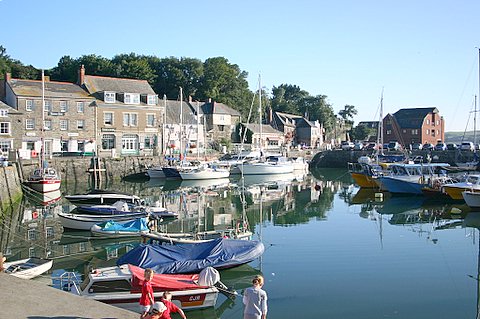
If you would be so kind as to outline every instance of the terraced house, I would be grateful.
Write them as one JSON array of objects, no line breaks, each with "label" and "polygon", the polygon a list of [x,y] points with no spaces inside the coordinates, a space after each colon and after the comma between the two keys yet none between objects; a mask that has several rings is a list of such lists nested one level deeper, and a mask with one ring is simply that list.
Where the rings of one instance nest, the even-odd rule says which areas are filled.
[{"label": "terraced house", "polygon": [[[21,126],[12,127],[12,134],[18,137],[12,140],[12,146],[19,151],[21,157],[26,158],[36,157],[41,152],[42,144],[42,138],[44,139],[45,153],[50,156],[56,153],[73,152],[93,152],[95,147],[94,130],[95,125],[94,112],[94,98],[77,85],[72,83],[50,81],[49,77],[45,77],[44,90],[42,90],[42,80],[31,80],[13,79],[8,72],[5,77],[3,91],[6,105],[23,114],[22,119],[18,118],[21,122]],[[44,104],[42,108],[42,100],[44,100]]]},{"label": "terraced house", "polygon": [[165,109],[158,104],[158,97],[146,80],[141,80],[98,76],[86,75],[83,65],[79,71],[78,83],[89,95],[95,99],[95,116],[97,120],[97,131],[99,143],[99,154],[103,156],[136,155],[156,155],[161,154],[161,121]]}]

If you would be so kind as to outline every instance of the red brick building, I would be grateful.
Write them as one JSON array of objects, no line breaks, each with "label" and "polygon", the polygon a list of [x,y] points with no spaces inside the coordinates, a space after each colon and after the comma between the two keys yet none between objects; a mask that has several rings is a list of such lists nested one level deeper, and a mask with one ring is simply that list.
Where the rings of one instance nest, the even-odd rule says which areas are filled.
[{"label": "red brick building", "polygon": [[415,143],[431,143],[435,145],[438,141],[444,142],[445,134],[445,123],[444,118],[440,115],[439,110],[435,107],[426,107],[424,108],[409,108],[401,109],[393,114],[387,114],[383,120],[383,130],[384,142],[397,141],[404,146]]}]

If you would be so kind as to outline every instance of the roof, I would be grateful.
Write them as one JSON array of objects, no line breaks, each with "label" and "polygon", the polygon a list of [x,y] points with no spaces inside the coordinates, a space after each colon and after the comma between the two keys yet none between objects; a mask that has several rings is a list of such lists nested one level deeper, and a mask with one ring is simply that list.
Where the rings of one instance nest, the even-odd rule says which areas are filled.
[{"label": "roof", "polygon": [[240,112],[222,103],[214,102],[208,102],[201,105],[202,110],[204,114],[223,114],[237,116],[241,116]]},{"label": "roof", "polygon": [[24,114],[6,104],[4,102],[0,101],[0,109],[7,109],[9,114]]},{"label": "roof", "polygon": [[[79,99],[91,98],[88,93],[79,86],[75,84],[66,82],[45,81],[45,98],[74,98]],[[7,83],[11,88],[13,92],[16,96],[33,97],[42,97],[42,81],[38,80],[32,80],[12,79]]]},{"label": "roof", "polygon": [[[274,128],[270,125],[262,124],[262,133],[267,134],[278,134],[283,136],[283,133],[280,131]],[[258,124],[250,124],[242,123],[242,125],[246,127],[251,131],[254,133],[260,133],[260,125]]]},{"label": "roof", "polygon": [[[165,109],[166,115],[166,124],[180,124],[180,114],[182,112],[183,124],[197,124],[196,107],[194,107],[188,103],[184,102],[182,106],[180,101],[167,100]],[[202,114],[202,110],[199,106],[199,111],[200,117]],[[164,105],[164,101],[160,101],[160,105]]]},{"label": "roof", "polygon": [[425,118],[428,114],[435,113],[440,113],[436,107],[422,107],[420,108],[409,108],[401,109],[394,113],[393,116],[401,128],[417,128],[421,127]]},{"label": "roof", "polygon": [[313,121],[307,120],[304,118],[302,118],[298,120],[296,124],[298,128],[299,127],[316,127],[315,122]]},{"label": "roof", "polygon": [[92,94],[99,92],[105,92],[103,91],[122,93],[135,93],[152,95],[156,94],[151,87],[148,81],[144,80],[121,78],[107,77],[99,76],[85,75],[84,80],[84,84],[87,90]]},{"label": "roof", "polygon": [[273,121],[275,126],[279,126],[278,125],[277,121],[281,121],[279,122],[284,126],[286,126],[295,127],[298,120],[303,118],[302,116],[285,113],[279,112],[274,112]]}]

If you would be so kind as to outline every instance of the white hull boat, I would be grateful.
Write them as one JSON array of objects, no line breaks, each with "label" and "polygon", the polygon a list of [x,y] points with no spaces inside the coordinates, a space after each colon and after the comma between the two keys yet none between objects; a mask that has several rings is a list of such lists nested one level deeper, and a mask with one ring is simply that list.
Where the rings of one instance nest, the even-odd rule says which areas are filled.
[{"label": "white hull boat", "polygon": [[226,169],[220,169],[208,167],[203,167],[192,170],[186,171],[181,171],[179,172],[182,179],[183,180],[196,180],[217,179],[228,178],[230,174],[230,171]]},{"label": "white hull boat", "polygon": [[60,189],[61,184],[61,180],[58,176],[56,172],[53,168],[46,168],[44,169],[36,169],[33,173],[29,178],[24,184],[35,191],[41,193],[45,193],[57,191]]},{"label": "white hull boat", "polygon": [[73,204],[78,206],[83,205],[93,205],[114,204],[115,202],[122,201],[133,204],[138,205],[140,204],[140,198],[134,195],[117,192],[104,190],[94,190],[86,194],[68,195],[64,197]]},{"label": "white hull boat", "polygon": [[116,222],[127,222],[139,218],[144,217],[148,214],[144,212],[138,212],[134,213],[129,213],[122,215],[86,215],[67,213],[57,213],[63,227],[65,228],[83,230],[90,230],[94,225],[112,220]]},{"label": "white hull boat", "polygon": [[11,262],[7,262],[3,264],[5,269],[5,273],[9,274],[16,277],[23,279],[31,279],[39,276],[51,269],[53,265],[53,260],[31,257],[33,258],[24,259]]},{"label": "white hull boat", "polygon": [[480,192],[470,191],[466,191],[468,190],[462,192],[462,194],[463,198],[468,206],[473,209],[479,209],[480,207]]},{"label": "white hull boat", "polygon": [[[71,280],[75,276],[68,273],[64,274],[63,278],[70,277],[67,283],[62,282],[62,286],[71,290],[72,293],[135,312],[139,313],[139,300],[141,296],[141,290],[144,270],[138,267],[123,265],[119,267],[110,267],[97,269],[90,272],[83,283],[79,286]],[[184,310],[199,309],[213,307],[217,300],[219,291],[215,286],[220,276],[216,270],[211,268],[207,268],[199,274],[181,275],[155,274],[152,283],[155,300],[160,300],[164,291],[170,291],[172,294],[172,302]]]},{"label": "white hull boat", "polygon": [[259,162],[255,163],[246,163],[238,166],[243,175],[259,175],[280,174],[284,174],[293,173],[293,166],[291,162],[280,163],[270,162]]}]

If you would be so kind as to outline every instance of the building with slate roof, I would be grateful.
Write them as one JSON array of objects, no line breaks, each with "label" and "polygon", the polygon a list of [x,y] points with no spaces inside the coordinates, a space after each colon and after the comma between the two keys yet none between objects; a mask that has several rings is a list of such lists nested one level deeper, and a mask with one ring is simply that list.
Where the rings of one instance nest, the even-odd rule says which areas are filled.
[{"label": "building with slate roof", "polygon": [[285,145],[284,133],[274,128],[270,125],[262,124],[261,129],[262,131],[260,135],[260,125],[258,124],[241,123],[239,130],[243,137],[245,133],[245,144],[250,144],[252,150],[257,149],[261,149],[266,150],[270,149],[274,150],[278,150]]},{"label": "building with slate roof", "polygon": [[23,130],[23,123],[22,119],[23,113],[16,110],[12,108],[6,104],[0,101],[0,158],[7,158],[9,155],[9,151],[12,150],[18,149],[21,147],[21,143]]},{"label": "building with slate roof", "polygon": [[323,128],[318,121],[311,121],[302,116],[280,112],[275,112],[270,109],[269,114],[269,121],[272,127],[284,133],[285,141],[286,145],[302,145],[312,147],[318,147],[322,145],[324,140],[323,133]]},{"label": "building with slate roof", "polygon": [[418,108],[409,108],[401,109],[393,114],[387,114],[383,120],[383,128],[384,142],[397,141],[404,146],[415,143],[431,143],[435,145],[438,141],[445,141],[445,124],[443,116],[441,116],[439,110],[435,107],[420,107]]},{"label": "building with slate roof", "polygon": [[[23,114],[21,122],[21,132],[13,132],[19,139],[14,141],[13,147],[19,150],[21,157],[26,158],[34,157],[42,151],[42,136],[44,140],[45,152],[47,156],[57,153],[66,152],[92,152],[95,147],[94,137],[95,119],[93,106],[95,99],[76,84],[63,82],[50,81],[49,77],[45,77],[44,86],[44,107],[42,107],[42,80],[29,80],[15,79],[7,72],[4,83],[4,98],[7,105]],[[44,117],[44,123],[41,122]]]},{"label": "building with slate roof", "polygon": [[109,155],[113,156],[122,155],[156,155],[162,153],[161,142],[162,137],[161,127],[164,109],[158,102],[157,96],[146,80],[141,80],[120,78],[86,75],[83,64],[79,71],[78,84],[95,99],[98,141],[102,141],[99,145],[99,154],[104,156]]},{"label": "building with slate roof", "polygon": [[200,105],[205,118],[205,126],[209,141],[218,141],[222,139],[231,140],[237,139],[235,130],[237,126],[237,124],[241,122],[241,114],[236,110],[224,104],[210,100]]}]

